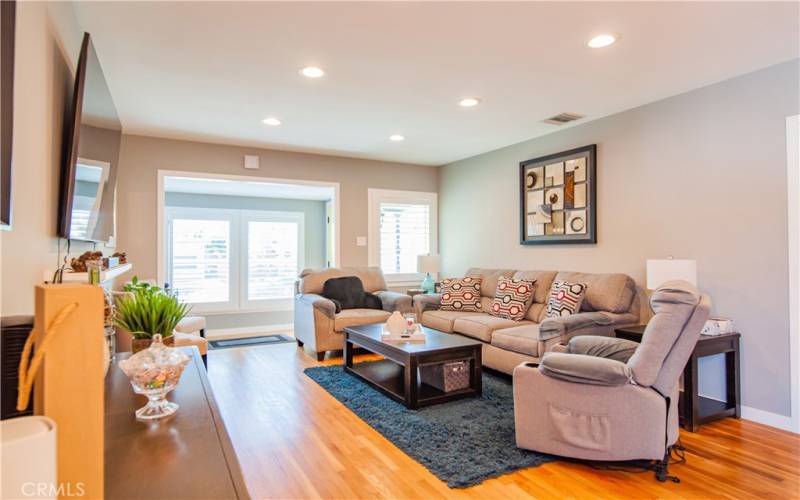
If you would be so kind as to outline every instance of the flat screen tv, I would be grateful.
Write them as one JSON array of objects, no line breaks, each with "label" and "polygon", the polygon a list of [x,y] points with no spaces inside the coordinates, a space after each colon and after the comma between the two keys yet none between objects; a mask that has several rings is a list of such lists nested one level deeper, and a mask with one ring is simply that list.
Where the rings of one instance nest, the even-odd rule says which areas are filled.
[{"label": "flat screen tv", "polygon": [[12,202],[11,198],[13,125],[13,97],[16,9],[16,2],[3,0],[0,4],[0,228],[10,228],[11,222]]},{"label": "flat screen tv", "polygon": [[99,242],[108,242],[114,234],[116,178],[121,138],[121,125],[99,60],[89,34],[84,33],[75,79],[74,92],[67,113],[64,138],[64,159],[62,168],[58,223],[58,235],[66,239]]}]

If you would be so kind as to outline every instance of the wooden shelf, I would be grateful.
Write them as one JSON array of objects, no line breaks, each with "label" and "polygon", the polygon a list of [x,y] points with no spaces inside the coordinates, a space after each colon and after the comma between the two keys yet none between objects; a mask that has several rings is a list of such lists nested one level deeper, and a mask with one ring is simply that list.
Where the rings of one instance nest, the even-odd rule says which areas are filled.
[{"label": "wooden shelf", "polygon": [[[116,278],[132,269],[133,265],[130,263],[126,263],[106,270],[102,270],[100,276],[100,282],[102,283]],[[63,272],[62,283],[88,283],[88,272]],[[50,282],[53,278],[55,270],[46,270],[43,274],[43,280],[46,282]]]}]

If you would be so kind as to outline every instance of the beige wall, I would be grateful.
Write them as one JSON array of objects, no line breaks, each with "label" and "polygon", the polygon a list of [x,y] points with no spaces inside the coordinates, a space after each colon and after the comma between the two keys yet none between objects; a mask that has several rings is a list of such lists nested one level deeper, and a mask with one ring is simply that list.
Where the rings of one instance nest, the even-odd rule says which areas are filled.
[{"label": "beige wall", "polygon": [[[438,168],[375,161],[191,142],[138,136],[123,135],[119,172],[117,216],[118,234],[117,247],[126,252],[140,278],[155,277],[157,272],[157,170],[172,170],[291,179],[339,182],[341,202],[341,265],[366,265],[368,261],[367,247],[356,247],[356,236],[367,236],[367,189],[374,188],[437,192],[438,186]],[[261,169],[253,171],[242,168],[244,154],[259,154]]]},{"label": "beige wall", "polygon": [[[697,260],[700,287],[712,296],[715,314],[732,317],[743,336],[743,405],[783,415],[790,413],[786,172],[785,117],[798,113],[798,60],[774,67],[445,166],[440,177],[440,248],[446,275],[463,273],[470,266],[626,272],[643,284],[646,259],[671,256]],[[598,244],[589,245],[523,246],[519,244],[518,162],[593,143],[598,144]]]},{"label": "beige wall", "polygon": [[[34,285],[40,282],[44,269],[53,269],[59,265],[56,229],[63,115],[66,100],[71,98],[74,68],[76,64],[82,36],[70,4],[60,3],[17,2],[13,158],[13,224],[11,230],[0,232],[2,299],[2,315],[33,314]],[[79,253],[91,247],[86,244],[74,244],[72,253]]]}]

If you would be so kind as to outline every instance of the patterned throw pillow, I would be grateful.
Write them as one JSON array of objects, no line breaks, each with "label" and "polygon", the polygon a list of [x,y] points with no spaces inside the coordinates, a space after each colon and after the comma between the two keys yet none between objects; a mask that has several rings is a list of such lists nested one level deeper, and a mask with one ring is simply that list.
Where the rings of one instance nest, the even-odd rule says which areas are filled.
[{"label": "patterned throw pillow", "polygon": [[475,312],[481,311],[481,278],[466,277],[458,279],[446,279],[441,281],[441,298],[440,305],[441,310]]},{"label": "patterned throw pillow", "polygon": [[547,306],[547,318],[556,318],[578,313],[582,302],[585,296],[585,292],[588,286],[586,283],[571,283],[564,281],[554,281],[550,291]]},{"label": "patterned throw pillow", "polygon": [[536,281],[520,280],[510,279],[512,278],[501,277],[498,280],[494,299],[489,312],[490,315],[512,320],[519,321],[523,319],[532,301]]}]

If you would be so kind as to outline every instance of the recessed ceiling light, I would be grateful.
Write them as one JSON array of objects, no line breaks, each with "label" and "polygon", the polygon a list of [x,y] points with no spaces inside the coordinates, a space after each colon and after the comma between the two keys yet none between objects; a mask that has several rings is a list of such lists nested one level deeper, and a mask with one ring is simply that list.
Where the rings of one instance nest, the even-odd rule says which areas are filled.
[{"label": "recessed ceiling light", "polygon": [[301,69],[300,72],[303,76],[310,78],[319,78],[324,76],[325,72],[321,68],[313,66],[309,66]]},{"label": "recessed ceiling light", "polygon": [[592,38],[592,39],[587,42],[587,45],[591,48],[601,48],[609,46],[616,42],[616,36],[609,34],[602,34]]},{"label": "recessed ceiling light", "polygon": [[262,121],[265,125],[274,126],[282,125],[280,124],[282,123],[279,119],[271,117],[270,117],[263,120]]},{"label": "recessed ceiling light", "polygon": [[469,97],[471,98],[465,98],[459,101],[459,105],[463,107],[472,107],[476,106],[480,103],[480,99],[473,97]]},{"label": "recessed ceiling light", "polygon": [[405,139],[406,138],[402,135],[398,134],[393,134],[395,135],[391,135],[389,139],[392,141],[397,142],[404,141]]}]

